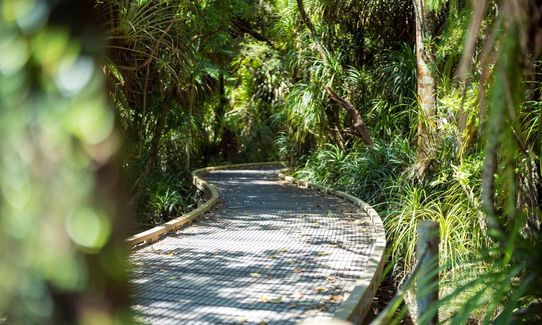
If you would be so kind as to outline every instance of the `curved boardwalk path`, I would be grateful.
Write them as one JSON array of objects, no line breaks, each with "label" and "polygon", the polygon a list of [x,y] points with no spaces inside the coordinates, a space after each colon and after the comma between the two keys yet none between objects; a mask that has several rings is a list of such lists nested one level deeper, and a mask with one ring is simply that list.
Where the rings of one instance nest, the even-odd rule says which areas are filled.
[{"label": "curved boardwalk path", "polygon": [[288,185],[278,180],[277,168],[263,168],[253,169],[222,170],[209,173],[203,177],[219,187],[224,202],[190,226],[132,254],[134,268],[132,276],[135,304],[133,308],[140,322],[155,324],[229,324],[241,323],[294,324],[307,318],[331,316],[356,283],[357,277],[363,269],[373,248],[374,234],[369,217],[353,205],[341,199]]}]

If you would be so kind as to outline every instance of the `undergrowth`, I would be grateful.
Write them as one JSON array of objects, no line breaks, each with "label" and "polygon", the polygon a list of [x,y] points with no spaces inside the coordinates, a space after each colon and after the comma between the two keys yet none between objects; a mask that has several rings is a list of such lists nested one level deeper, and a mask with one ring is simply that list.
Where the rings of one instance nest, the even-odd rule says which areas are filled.
[{"label": "undergrowth", "polygon": [[[373,206],[382,217],[386,232],[390,262],[394,267],[394,273],[399,279],[408,275],[415,262],[415,252],[417,237],[417,227],[421,220],[433,220],[440,225],[440,247],[441,283],[443,292],[448,292],[468,279],[474,279],[487,267],[483,262],[482,252],[487,246],[486,238],[480,227],[480,207],[474,198],[479,197],[482,165],[481,158],[474,155],[462,161],[449,161],[441,166],[438,172],[431,179],[421,182],[415,177],[415,150],[406,139],[398,137],[385,144],[377,142],[372,148],[354,146],[346,151],[333,144],[326,144],[306,158],[305,164],[297,169],[294,175],[310,182],[330,186],[338,190],[345,191],[361,198]],[[467,299],[469,293],[465,293],[455,300]],[[447,308],[455,309],[451,302]]]}]

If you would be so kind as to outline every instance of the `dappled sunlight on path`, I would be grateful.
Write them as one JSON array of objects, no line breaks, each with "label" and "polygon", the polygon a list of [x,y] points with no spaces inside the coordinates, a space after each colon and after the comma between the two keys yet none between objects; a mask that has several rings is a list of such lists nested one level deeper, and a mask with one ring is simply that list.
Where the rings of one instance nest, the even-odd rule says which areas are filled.
[{"label": "dappled sunlight on path", "polygon": [[375,236],[368,216],[353,205],[334,197],[284,184],[278,180],[277,169],[262,168],[241,170],[223,170],[210,173],[203,178],[219,187],[224,202],[211,212],[204,215],[193,225],[167,237],[157,243],[134,252],[132,256],[134,267],[132,279],[135,303],[133,309],[141,322],[156,324],[220,324],[245,323],[292,324],[307,318],[331,316],[352,289],[366,264],[372,250]]}]

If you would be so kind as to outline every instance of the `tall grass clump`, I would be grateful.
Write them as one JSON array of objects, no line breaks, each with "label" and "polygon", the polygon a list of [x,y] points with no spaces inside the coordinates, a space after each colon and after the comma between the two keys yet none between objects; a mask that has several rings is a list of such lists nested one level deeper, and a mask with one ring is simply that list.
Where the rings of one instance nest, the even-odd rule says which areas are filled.
[{"label": "tall grass clump", "polygon": [[296,176],[317,184],[330,185],[339,190],[346,191],[359,196],[371,204],[378,204],[387,200],[384,189],[391,185],[395,178],[408,170],[413,161],[413,150],[407,141],[401,138],[397,138],[390,143],[376,142],[373,147],[354,147],[346,152],[334,144],[327,144],[308,157],[303,167],[296,171]]},{"label": "tall grass clump", "polygon": [[430,182],[420,182],[414,175],[415,152],[406,139],[397,137],[389,144],[377,143],[372,148],[362,147],[345,151],[332,144],[327,144],[308,158],[305,164],[295,172],[295,176],[314,183],[327,185],[360,197],[376,208],[383,217],[392,259],[397,265],[396,270],[401,274],[407,274],[415,262],[416,230],[418,223],[423,220],[433,220],[439,224],[441,235],[440,258],[445,270],[445,276],[455,280],[461,270],[469,266],[472,262],[480,257],[480,252],[486,241],[479,224],[479,205],[469,199],[478,196],[479,187],[472,184],[481,178],[481,160],[465,161],[456,165],[450,164],[439,172]]}]

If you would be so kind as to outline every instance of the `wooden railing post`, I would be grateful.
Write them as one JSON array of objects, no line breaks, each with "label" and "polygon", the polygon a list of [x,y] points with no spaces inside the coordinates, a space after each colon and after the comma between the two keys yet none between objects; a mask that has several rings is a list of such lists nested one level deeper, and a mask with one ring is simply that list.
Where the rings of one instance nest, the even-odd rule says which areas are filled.
[{"label": "wooden railing post", "polygon": [[418,310],[417,311],[417,317],[419,324],[438,324],[438,311],[437,307],[439,287],[439,254],[438,250],[439,244],[439,224],[433,221],[422,221],[418,226],[417,256],[418,260],[421,265],[420,273],[417,278],[416,297]]}]

